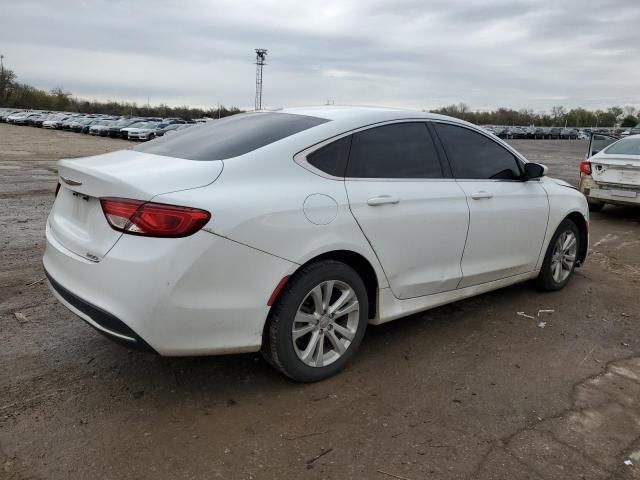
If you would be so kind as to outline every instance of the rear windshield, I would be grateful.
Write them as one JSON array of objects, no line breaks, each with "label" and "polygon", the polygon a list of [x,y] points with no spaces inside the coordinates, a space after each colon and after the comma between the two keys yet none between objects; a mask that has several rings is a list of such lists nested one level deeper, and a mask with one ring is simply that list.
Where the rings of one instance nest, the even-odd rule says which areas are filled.
[{"label": "rear windshield", "polygon": [[222,160],[242,155],[302,131],[329,121],[326,119],[302,115],[279,113],[261,112],[234,115],[223,119],[211,121],[188,129],[179,135],[169,135],[135,147],[133,150],[152,154],[182,158],[193,160]]},{"label": "rear windshield", "polygon": [[608,147],[605,151],[606,154],[613,154],[636,155],[640,155],[640,138],[629,138],[620,140]]}]

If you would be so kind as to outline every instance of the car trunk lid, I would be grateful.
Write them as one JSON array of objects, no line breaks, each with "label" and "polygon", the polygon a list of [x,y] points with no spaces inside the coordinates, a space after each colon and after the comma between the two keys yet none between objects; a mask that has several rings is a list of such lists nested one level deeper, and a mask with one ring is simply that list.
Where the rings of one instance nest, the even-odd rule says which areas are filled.
[{"label": "car trunk lid", "polygon": [[216,180],[222,171],[223,165],[222,161],[195,161],[125,150],[82,159],[62,160],[58,163],[59,176],[61,185],[48,221],[50,232],[59,243],[72,252],[95,262],[100,261],[116,243],[122,233],[112,229],[107,222],[100,204],[100,197],[117,197],[148,201],[157,195],[182,190],[198,188],[209,184]]},{"label": "car trunk lid", "polygon": [[618,157],[594,157],[590,159],[592,167],[592,178],[598,183],[611,184],[623,186],[634,187],[640,186],[640,159],[634,156],[626,156],[622,155]]}]

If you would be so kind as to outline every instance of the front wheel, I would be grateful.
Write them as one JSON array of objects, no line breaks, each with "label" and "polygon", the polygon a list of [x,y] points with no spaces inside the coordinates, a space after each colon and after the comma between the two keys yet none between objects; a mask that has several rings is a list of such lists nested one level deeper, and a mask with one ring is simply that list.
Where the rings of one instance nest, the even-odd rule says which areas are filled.
[{"label": "front wheel", "polygon": [[360,276],[346,264],[331,260],[327,260],[305,266],[288,281],[272,309],[263,344],[263,354],[272,365],[293,380],[301,382],[312,382],[321,380],[333,375],[343,368],[359,347],[365,332],[368,320],[368,301],[366,288]]},{"label": "front wheel", "polygon": [[549,244],[541,270],[537,280],[541,289],[548,291],[554,291],[562,289],[569,281],[575,268],[580,245],[580,234],[578,228],[574,222],[569,219],[565,219],[559,226],[556,231]]}]

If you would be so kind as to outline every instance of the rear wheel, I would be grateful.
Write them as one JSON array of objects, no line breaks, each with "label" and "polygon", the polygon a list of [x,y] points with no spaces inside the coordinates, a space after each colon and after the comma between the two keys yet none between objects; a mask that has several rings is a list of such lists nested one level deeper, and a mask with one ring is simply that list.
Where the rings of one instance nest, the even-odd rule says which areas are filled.
[{"label": "rear wheel", "polygon": [[291,278],[284,288],[272,310],[263,345],[263,354],[272,365],[295,381],[304,382],[319,381],[336,373],[346,365],[361,343],[368,321],[368,300],[365,286],[360,276],[348,265],[332,260],[327,260],[305,266]]},{"label": "rear wheel", "polygon": [[562,289],[569,281],[575,268],[580,245],[580,234],[578,228],[574,222],[569,219],[565,219],[559,226],[551,240],[539,275],[537,281],[541,289],[548,291],[553,291]]}]

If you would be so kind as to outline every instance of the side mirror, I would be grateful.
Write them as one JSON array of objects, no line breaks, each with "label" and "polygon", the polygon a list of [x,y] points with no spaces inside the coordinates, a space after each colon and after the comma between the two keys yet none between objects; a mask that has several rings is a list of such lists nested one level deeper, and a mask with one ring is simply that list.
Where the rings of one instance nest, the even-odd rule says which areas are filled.
[{"label": "side mirror", "polygon": [[547,174],[548,169],[545,165],[529,162],[524,165],[524,173],[523,178],[525,181],[528,180],[540,178]]}]

